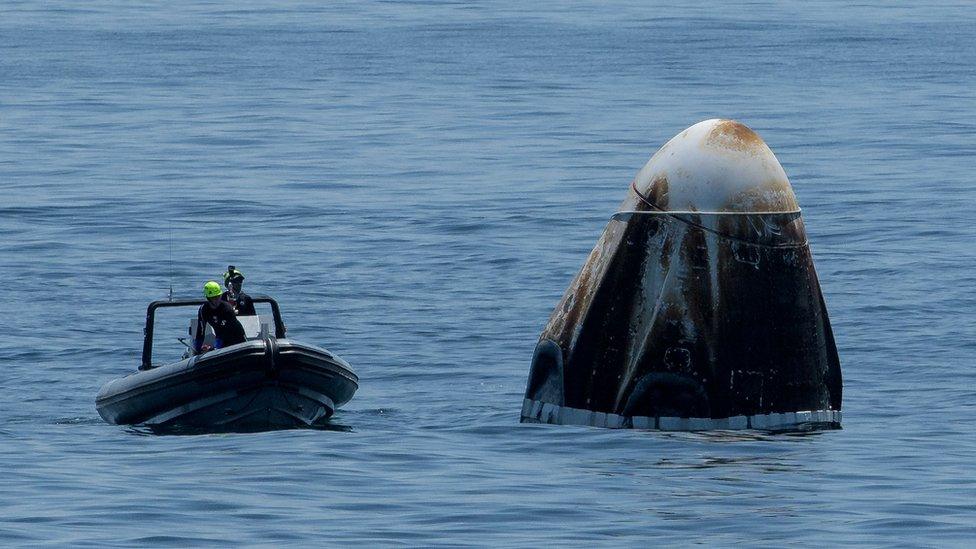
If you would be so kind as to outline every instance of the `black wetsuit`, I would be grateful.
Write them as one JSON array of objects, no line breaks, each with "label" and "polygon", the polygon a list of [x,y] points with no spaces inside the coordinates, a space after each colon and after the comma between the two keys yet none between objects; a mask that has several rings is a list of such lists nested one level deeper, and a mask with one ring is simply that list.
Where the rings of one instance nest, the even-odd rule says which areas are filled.
[{"label": "black wetsuit", "polygon": [[222,295],[222,300],[229,303],[236,311],[238,316],[252,316],[257,314],[251,297],[243,292],[243,291],[235,295],[230,292],[232,291],[225,291]]},{"label": "black wetsuit", "polygon": [[202,304],[198,312],[198,318],[197,335],[194,342],[195,351],[199,352],[204,339],[205,331],[205,324],[210,324],[214,331],[216,337],[215,348],[225,347],[246,341],[245,331],[237,318],[233,307],[225,301],[220,301],[216,309],[208,303]]}]

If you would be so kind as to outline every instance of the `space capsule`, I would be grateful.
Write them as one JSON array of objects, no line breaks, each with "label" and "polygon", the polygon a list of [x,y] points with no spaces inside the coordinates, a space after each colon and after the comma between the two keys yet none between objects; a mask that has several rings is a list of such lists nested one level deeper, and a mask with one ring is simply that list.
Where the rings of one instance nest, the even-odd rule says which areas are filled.
[{"label": "space capsule", "polygon": [[535,349],[521,413],[521,421],[606,427],[679,430],[839,428],[841,421],[842,380],[839,359],[797,201],[787,175],[765,142],[747,126],[732,120],[711,119],[691,126],[666,143],[636,175],[624,200],[552,314]]}]

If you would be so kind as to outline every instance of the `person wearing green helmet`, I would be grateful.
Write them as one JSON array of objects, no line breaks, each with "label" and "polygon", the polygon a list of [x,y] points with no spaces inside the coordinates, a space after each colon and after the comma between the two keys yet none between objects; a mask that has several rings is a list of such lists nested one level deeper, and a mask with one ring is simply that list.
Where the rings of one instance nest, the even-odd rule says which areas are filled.
[{"label": "person wearing green helmet", "polygon": [[231,304],[239,316],[257,315],[252,298],[243,292],[242,287],[245,276],[233,265],[229,265],[227,270],[224,274],[224,286],[228,289],[223,294],[222,299]]},{"label": "person wearing green helmet", "polygon": [[[198,315],[196,336],[194,340],[194,349],[197,354],[243,342],[246,340],[244,329],[236,317],[236,313],[233,307],[222,299],[222,291],[220,285],[214,281],[208,281],[204,286],[204,295],[208,301],[199,308]],[[205,330],[207,323],[213,328],[215,335],[215,344],[212,346],[204,344]]]}]

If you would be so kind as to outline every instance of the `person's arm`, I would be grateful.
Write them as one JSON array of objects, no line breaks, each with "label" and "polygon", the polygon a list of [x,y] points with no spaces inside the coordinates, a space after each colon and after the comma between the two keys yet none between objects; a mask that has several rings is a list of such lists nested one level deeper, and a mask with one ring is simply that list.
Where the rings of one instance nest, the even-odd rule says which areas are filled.
[{"label": "person's arm", "polygon": [[243,326],[237,318],[237,314],[233,307],[226,303],[226,322],[223,345],[226,346],[232,345],[246,341],[246,335]]},{"label": "person's arm", "polygon": [[195,354],[199,354],[202,349],[202,345],[204,340],[206,324],[202,316],[202,312],[198,309],[197,328],[193,346]]},{"label": "person's arm", "polygon": [[194,340],[194,348],[196,354],[213,350],[213,346],[209,345],[210,344],[204,345],[203,343],[205,339],[207,322],[204,318],[203,311],[203,307],[198,311],[197,328],[197,334]]}]

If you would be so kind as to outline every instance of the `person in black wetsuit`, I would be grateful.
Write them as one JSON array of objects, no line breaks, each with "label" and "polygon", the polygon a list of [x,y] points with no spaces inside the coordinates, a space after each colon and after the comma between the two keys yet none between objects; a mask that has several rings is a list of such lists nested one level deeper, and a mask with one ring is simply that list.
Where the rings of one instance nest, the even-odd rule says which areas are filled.
[{"label": "person in black wetsuit", "polygon": [[238,270],[233,265],[229,265],[227,272],[224,273],[224,284],[227,289],[223,294],[222,299],[231,304],[238,316],[257,315],[251,297],[242,291],[242,285],[245,278],[242,272]]},{"label": "person in black wetsuit", "polygon": [[[204,294],[207,299],[207,303],[203,304],[198,311],[197,330],[194,342],[194,349],[197,354],[243,342],[246,340],[244,329],[236,317],[236,313],[231,305],[222,299],[221,289],[218,283],[214,281],[208,281],[204,286]],[[212,327],[216,335],[215,345],[211,346],[203,344],[205,333],[206,323]]]}]

